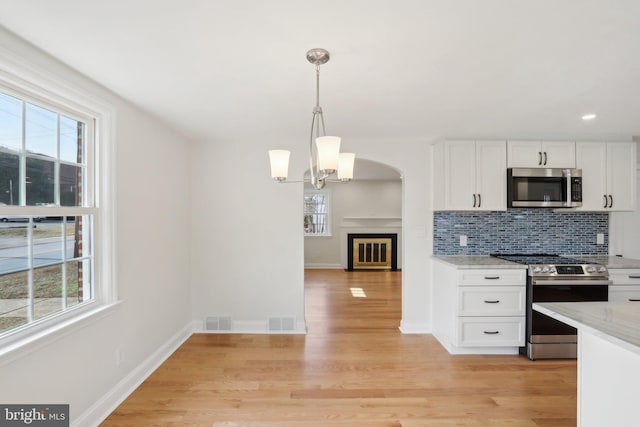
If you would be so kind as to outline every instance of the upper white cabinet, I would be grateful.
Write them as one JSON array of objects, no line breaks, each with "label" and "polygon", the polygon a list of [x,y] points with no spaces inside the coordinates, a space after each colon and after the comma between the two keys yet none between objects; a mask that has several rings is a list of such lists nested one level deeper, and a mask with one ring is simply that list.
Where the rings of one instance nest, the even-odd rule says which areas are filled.
[{"label": "upper white cabinet", "polygon": [[507,149],[508,155],[507,165],[511,168],[576,168],[576,159],[575,154],[576,150],[574,142],[560,141],[508,141],[508,145]]},{"label": "upper white cabinet", "polygon": [[434,145],[434,209],[439,210],[482,210],[491,211],[506,210],[506,141],[487,141],[457,140],[455,141],[442,141]]},{"label": "upper white cabinet", "polygon": [[593,211],[632,211],[636,209],[636,142],[578,142],[576,146],[577,168],[582,169],[583,193],[583,203],[580,210]]}]

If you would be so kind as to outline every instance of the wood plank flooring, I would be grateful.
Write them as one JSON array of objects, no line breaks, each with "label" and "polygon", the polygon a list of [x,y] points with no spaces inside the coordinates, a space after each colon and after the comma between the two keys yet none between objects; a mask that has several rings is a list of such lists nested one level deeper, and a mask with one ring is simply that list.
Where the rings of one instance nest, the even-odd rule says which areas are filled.
[{"label": "wood plank flooring", "polygon": [[532,361],[518,356],[450,356],[431,335],[402,335],[398,329],[400,318],[400,272],[346,272],[339,270],[308,270],[305,274],[307,335],[227,335],[195,334],[181,347],[104,421],[103,426],[312,427],[402,427],[435,426],[493,427],[560,427],[576,425],[576,361]]}]

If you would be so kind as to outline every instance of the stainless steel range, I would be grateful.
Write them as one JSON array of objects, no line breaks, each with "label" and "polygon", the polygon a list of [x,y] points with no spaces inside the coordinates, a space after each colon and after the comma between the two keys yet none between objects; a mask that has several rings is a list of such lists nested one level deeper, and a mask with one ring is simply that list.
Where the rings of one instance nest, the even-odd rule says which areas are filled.
[{"label": "stainless steel range", "polygon": [[608,301],[609,276],[607,268],[603,265],[586,262],[582,260],[547,254],[493,254],[499,258],[527,265],[527,298],[526,341],[525,346],[520,348],[520,353],[526,355],[531,359],[576,358],[577,352],[577,330],[572,327],[533,310],[531,304],[539,302],[561,302]]}]

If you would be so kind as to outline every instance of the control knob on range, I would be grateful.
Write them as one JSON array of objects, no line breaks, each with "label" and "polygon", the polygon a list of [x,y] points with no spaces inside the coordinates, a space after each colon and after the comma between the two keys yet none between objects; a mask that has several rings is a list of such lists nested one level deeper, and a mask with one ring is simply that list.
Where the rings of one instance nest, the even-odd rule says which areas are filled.
[{"label": "control knob on range", "polygon": [[601,266],[598,271],[600,273],[605,273],[607,271],[606,268],[607,267]]},{"label": "control knob on range", "polygon": [[596,272],[596,268],[592,266],[590,266],[586,268],[586,272],[589,273],[594,273]]},{"label": "control knob on range", "polygon": [[542,269],[542,273],[549,273],[550,270],[548,266],[544,266]]}]

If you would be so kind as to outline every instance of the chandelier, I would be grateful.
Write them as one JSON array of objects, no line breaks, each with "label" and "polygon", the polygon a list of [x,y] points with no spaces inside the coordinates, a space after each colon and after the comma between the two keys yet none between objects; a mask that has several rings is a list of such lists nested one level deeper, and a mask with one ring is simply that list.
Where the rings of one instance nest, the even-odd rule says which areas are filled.
[{"label": "chandelier", "polygon": [[[341,137],[326,135],[323,111],[319,103],[320,75],[320,65],[325,64],[331,57],[326,49],[316,48],[308,51],[306,57],[309,62],[315,65],[316,73],[316,104],[313,110],[309,147],[310,182],[314,188],[319,190],[325,187],[327,182],[347,182],[352,181],[355,153],[340,153]],[[271,169],[271,176],[278,182],[287,182],[290,150],[269,150]]]}]

